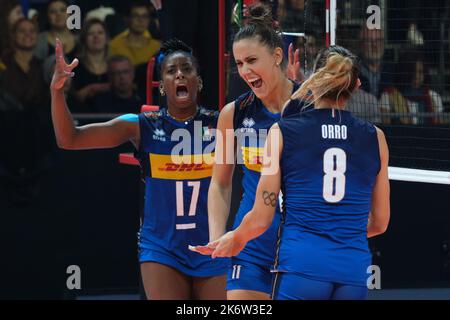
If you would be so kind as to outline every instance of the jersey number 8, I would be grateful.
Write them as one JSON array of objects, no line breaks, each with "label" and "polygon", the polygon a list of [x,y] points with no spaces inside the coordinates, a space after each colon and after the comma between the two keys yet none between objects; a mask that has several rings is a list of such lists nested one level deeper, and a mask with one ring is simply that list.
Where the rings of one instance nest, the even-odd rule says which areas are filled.
[{"label": "jersey number 8", "polygon": [[323,197],[327,202],[332,203],[336,203],[342,200],[345,194],[346,178],[345,174],[346,170],[346,155],[345,151],[339,148],[330,148],[324,153],[323,164],[323,169],[325,174],[323,180]]}]

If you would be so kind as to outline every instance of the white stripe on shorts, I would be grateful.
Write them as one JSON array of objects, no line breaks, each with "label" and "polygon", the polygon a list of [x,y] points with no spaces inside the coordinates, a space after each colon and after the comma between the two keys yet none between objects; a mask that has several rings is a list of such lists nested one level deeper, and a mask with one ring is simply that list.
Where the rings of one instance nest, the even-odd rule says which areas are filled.
[{"label": "white stripe on shorts", "polygon": [[176,224],[176,229],[179,230],[195,229],[196,228],[196,224],[194,223],[191,223],[187,224]]}]

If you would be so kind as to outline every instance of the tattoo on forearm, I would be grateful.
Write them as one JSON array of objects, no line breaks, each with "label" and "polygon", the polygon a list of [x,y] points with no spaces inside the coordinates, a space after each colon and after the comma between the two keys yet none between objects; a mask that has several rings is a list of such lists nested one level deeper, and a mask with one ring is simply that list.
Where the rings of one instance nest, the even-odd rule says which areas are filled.
[{"label": "tattoo on forearm", "polygon": [[277,203],[277,198],[278,198],[276,194],[272,192],[270,193],[267,191],[263,191],[263,193],[262,195],[265,205],[268,206],[276,207]]}]

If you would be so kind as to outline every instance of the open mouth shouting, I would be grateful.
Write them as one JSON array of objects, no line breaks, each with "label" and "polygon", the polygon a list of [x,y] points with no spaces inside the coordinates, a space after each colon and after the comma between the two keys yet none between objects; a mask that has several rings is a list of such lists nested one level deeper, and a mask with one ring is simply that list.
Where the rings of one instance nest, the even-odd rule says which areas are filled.
[{"label": "open mouth shouting", "polygon": [[189,95],[188,87],[187,86],[183,84],[180,84],[176,86],[176,94],[177,98],[182,99],[187,99]]},{"label": "open mouth shouting", "polygon": [[262,79],[260,78],[254,78],[246,80],[248,81],[252,88],[256,89],[261,88],[262,84]]}]

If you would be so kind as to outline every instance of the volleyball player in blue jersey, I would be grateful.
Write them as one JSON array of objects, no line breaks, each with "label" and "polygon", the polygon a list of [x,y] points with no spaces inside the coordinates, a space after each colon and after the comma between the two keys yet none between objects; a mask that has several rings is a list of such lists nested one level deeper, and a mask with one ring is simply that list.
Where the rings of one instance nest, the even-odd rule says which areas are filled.
[{"label": "volleyball player in blue jersey", "polygon": [[[210,229],[210,240],[214,241],[224,234],[230,208],[233,172],[235,167],[234,151],[237,151],[237,163],[241,165],[244,173],[242,183],[244,193],[234,222],[235,226],[239,225],[243,217],[251,208],[255,199],[255,192],[260,176],[262,151],[269,128],[280,119],[283,106],[298,86],[286,77],[286,62],[283,58],[283,45],[281,34],[274,26],[270,10],[261,4],[249,7],[250,15],[247,20],[247,24],[241,28],[234,38],[233,53],[240,76],[246,81],[251,90],[224,107],[219,117],[218,128],[224,138],[217,141],[217,156],[208,197],[208,206]],[[261,237],[250,242],[240,255],[233,259],[228,275],[227,286],[227,296],[229,300],[242,299],[270,299],[271,289],[273,277],[271,271],[275,261],[276,243],[278,228],[281,216],[277,205],[276,216],[269,230]],[[295,100],[284,109],[286,113],[300,110],[300,102]],[[235,145],[234,131],[237,137]],[[218,151],[224,151],[220,156]],[[294,65],[292,60],[290,65]]]},{"label": "volleyball player in blue jersey", "polygon": [[359,87],[358,68],[355,56],[342,47],[334,46],[319,53],[314,73],[292,97],[303,99],[312,91],[315,107],[297,116],[282,119],[272,127],[267,138],[262,175],[258,185],[254,207],[246,214],[239,227],[207,246],[213,249],[212,257],[222,257],[238,255],[252,239],[256,239],[270,229],[276,210],[278,193],[282,190],[284,197],[284,220],[278,245],[277,261],[275,267],[277,274],[274,286],[274,299],[366,299],[367,293],[368,267],[372,264],[367,238],[383,233],[387,228],[390,216],[388,168],[388,148],[383,132],[368,122],[358,119],[344,108],[353,91]]},{"label": "volleyball player in blue jersey", "polygon": [[[58,145],[65,149],[86,149],[115,147],[130,140],[137,148],[146,184],[144,213],[144,217],[140,232],[139,247],[139,255],[142,277],[148,299],[225,299],[226,272],[229,266],[228,259],[213,260],[209,257],[199,255],[188,250],[188,245],[192,243],[199,244],[208,242],[207,194],[212,170],[212,152],[213,130],[217,123],[218,112],[205,109],[197,105],[197,95],[202,86],[196,59],[192,56],[190,48],[180,41],[174,40],[164,43],[161,50],[164,55],[161,65],[161,75],[160,90],[162,95],[167,95],[167,109],[135,115],[131,114],[122,116],[105,123],[99,123],[78,127],[74,126],[72,117],[65,101],[62,88],[67,78],[74,75],[72,71],[78,64],[76,59],[69,66],[64,62],[61,43],[58,39],[56,49],[57,62],[51,86],[52,100],[52,116]],[[172,134],[188,134],[189,138],[181,157],[171,156],[172,152],[181,141],[172,139]]]}]

